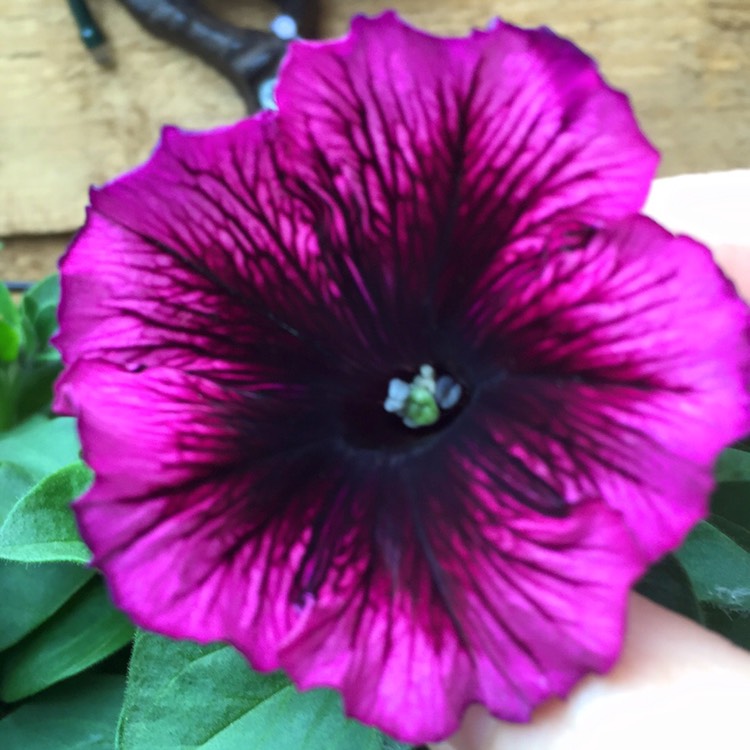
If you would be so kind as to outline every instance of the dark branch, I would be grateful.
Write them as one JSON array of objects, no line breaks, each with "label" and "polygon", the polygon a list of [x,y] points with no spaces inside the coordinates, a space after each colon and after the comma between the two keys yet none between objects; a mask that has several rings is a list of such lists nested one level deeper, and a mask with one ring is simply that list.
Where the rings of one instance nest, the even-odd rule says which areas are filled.
[{"label": "dark branch", "polygon": [[[259,109],[258,86],[264,79],[273,76],[286,50],[288,42],[280,39],[270,32],[236,27],[214,15],[195,0],[118,0],[143,27],[151,33],[196,55],[231,81],[251,112]],[[282,11],[296,18],[293,14],[301,4],[299,0],[291,0],[281,4]]]},{"label": "dark branch", "polygon": [[72,13],[79,31],[81,40],[85,46],[91,53],[96,62],[105,67],[112,67],[114,62],[110,47],[102,30],[89,10],[85,0],[68,0],[68,4]]}]

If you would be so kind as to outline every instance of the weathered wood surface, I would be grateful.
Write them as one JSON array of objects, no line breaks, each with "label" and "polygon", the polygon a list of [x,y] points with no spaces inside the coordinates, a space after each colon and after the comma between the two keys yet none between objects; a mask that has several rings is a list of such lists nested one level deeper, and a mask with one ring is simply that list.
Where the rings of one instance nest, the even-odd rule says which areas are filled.
[{"label": "weathered wood surface", "polygon": [[[82,221],[88,185],[101,182],[146,158],[164,122],[199,129],[235,120],[244,112],[231,86],[197,60],[145,34],[115,0],[90,0],[90,5],[112,42],[117,63],[114,71],[99,69],[82,46],[63,0],[0,0],[0,237],[11,237],[0,255],[0,274],[23,273],[25,253],[38,252],[53,259],[62,240],[27,237],[70,232]],[[439,33],[461,34],[497,15],[524,25],[548,24],[597,57],[611,83],[629,92],[646,131],[663,152],[662,174],[750,166],[750,0],[460,0],[323,0],[323,33],[328,36],[344,32],[352,12],[374,13],[394,5],[413,23]],[[259,0],[213,0],[207,4],[233,20],[252,26],[264,26],[273,15],[273,4]]]}]

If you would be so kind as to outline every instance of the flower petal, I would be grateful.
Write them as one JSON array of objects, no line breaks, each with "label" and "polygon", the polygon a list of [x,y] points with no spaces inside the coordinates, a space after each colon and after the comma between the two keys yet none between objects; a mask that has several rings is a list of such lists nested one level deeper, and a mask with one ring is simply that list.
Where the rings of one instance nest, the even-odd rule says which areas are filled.
[{"label": "flower petal", "polygon": [[[295,510],[275,514],[265,526],[252,525],[252,512],[267,501],[257,462],[225,424],[219,404],[229,399],[242,409],[239,399],[209,382],[162,367],[135,374],[93,360],[75,364],[60,389],[79,419],[86,460],[97,468],[95,484],[75,506],[81,529],[111,587],[115,601],[140,625],[176,637],[231,641],[259,670],[285,668],[301,687],[329,686],[341,689],[348,713],[410,742],[437,739],[453,732],[467,703],[481,701],[500,717],[526,721],[534,705],[549,695],[564,695],[583,672],[608,669],[621,641],[625,594],[643,564],[617,513],[588,502],[551,525],[543,515],[515,512],[512,498],[485,489],[478,467],[459,450],[451,451],[454,479],[450,499],[466,508],[482,509],[485,521],[461,527],[445,505],[444,478],[434,470],[441,458],[434,455],[416,463],[424,496],[416,497],[408,474],[396,463],[347,471],[348,492],[359,501],[348,512],[364,514],[364,521],[335,529],[314,552],[330,556],[325,575],[300,598],[299,575],[314,559],[307,555],[317,530],[336,462],[322,463],[321,479],[301,484],[303,496],[291,499]],[[386,497],[408,513],[410,504],[425,514],[419,524],[405,517],[399,555],[389,563],[372,544],[372,534],[389,533],[377,524]]]},{"label": "flower petal", "polygon": [[321,204],[335,207],[327,229],[336,246],[345,247],[355,257],[373,297],[384,300],[421,294],[431,278],[444,294],[466,275],[479,272],[504,243],[532,234],[545,238],[551,224],[599,225],[640,210],[656,166],[656,153],[642,136],[625,97],[606,86],[592,61],[570,43],[545,30],[523,30],[498,22],[488,32],[475,32],[470,39],[440,39],[412,29],[390,12],[376,19],[354,18],[350,36],[336,43],[302,43],[292,46],[277,87],[280,132],[310,193],[319,192]]},{"label": "flower petal", "polygon": [[566,694],[581,675],[593,670],[603,672],[612,665],[622,638],[626,592],[642,566],[636,551],[614,512],[589,504],[553,526],[540,517],[502,516],[502,524],[481,529],[487,543],[469,545],[451,530],[448,518],[434,530],[435,551],[443,565],[441,594],[450,600],[453,620],[438,600],[428,571],[423,567],[410,572],[408,591],[394,591],[383,602],[363,600],[362,579],[353,574],[350,585],[336,597],[321,596],[318,605],[311,610],[304,628],[283,646],[281,664],[303,688],[324,684],[341,689],[348,713],[409,743],[440,739],[456,730],[462,713],[471,702],[481,702],[499,719],[527,721],[534,706],[549,696]]},{"label": "flower petal", "polygon": [[[348,712],[409,742],[440,739],[455,729],[465,706],[478,700],[503,719],[526,720],[538,701],[565,693],[582,674],[609,668],[620,646],[627,589],[650,561],[676,545],[706,507],[715,455],[750,425],[748,313],[702,247],[636,216],[656,163],[623,96],[606,87],[589,58],[546,30],[524,31],[502,24],[463,40],[433,39],[389,15],[356,22],[344,42],[297,44],[278,85],[279,110],[203,136],[168,129],[149,163],[94,193],[87,222],[62,264],[61,348],[67,369],[58,384],[56,408],[78,416],[85,456],[97,479],[75,508],[82,532],[119,603],[139,624],[171,636],[232,642],[259,669],[285,668],[301,687],[326,685],[341,689]],[[434,422],[409,424],[392,401],[401,383],[414,398],[417,371],[436,392]]]},{"label": "flower petal", "polygon": [[633,218],[600,232],[582,249],[518,256],[514,262],[499,260],[474,291],[464,330],[474,334],[476,378],[485,383],[482,407],[488,414],[490,436],[522,459],[531,470],[563,483],[561,494],[571,503],[578,497],[597,496],[620,512],[652,560],[677,545],[695,522],[706,514],[714,463],[720,450],[746,432],[750,415],[747,387],[750,372],[748,311],[704,247],[685,237],[675,238],[647,218]]},{"label": "flower petal", "polygon": [[[69,369],[58,386],[58,399],[77,417],[86,461],[97,470],[94,485],[75,505],[81,531],[110,584],[116,601],[140,624],[176,637],[190,637],[203,641],[225,639],[245,591],[254,607],[268,606],[265,625],[273,630],[273,612],[288,612],[298,559],[293,549],[317,508],[289,492],[317,468],[315,436],[299,424],[299,409],[292,394],[271,394],[266,398],[169,368],[156,367],[134,373],[101,361],[81,360]],[[274,631],[268,649],[253,652],[257,665],[263,667],[266,650],[273,663]],[[285,428],[296,414],[299,430],[292,432]],[[314,475],[307,489],[315,497]],[[258,644],[267,636],[256,633]],[[274,433],[284,444],[275,444]]]},{"label": "flower petal", "polygon": [[[145,165],[92,193],[87,222],[62,261],[61,327],[55,342],[67,363],[81,357],[105,357],[133,370],[150,366],[173,366],[222,379],[260,379],[270,383],[293,372],[298,378],[330,365],[389,378],[393,361],[422,361],[429,356],[422,332],[426,317],[422,298],[400,299],[397,307],[380,306],[363,283],[364,270],[346,246],[339,252],[324,232],[325,219],[315,214],[308,200],[291,189],[299,177],[281,165],[273,113],[205,134],[190,134],[168,127],[152,158]],[[413,321],[396,341],[389,333],[403,319]]]},{"label": "flower petal", "polygon": [[150,367],[172,367],[221,382],[268,390],[330,374],[331,366],[373,370],[370,324],[382,329],[369,307],[348,296],[342,305],[339,259],[322,256],[307,208],[281,189],[285,179],[276,166],[271,134],[273,118],[260,118],[208,134],[194,135],[166,128],[160,145],[149,163],[93,193],[86,225],[79,233],[62,262],[62,302],[59,310],[60,332],[54,341],[68,364],[82,358],[104,358],[135,372]]},{"label": "flower petal", "polygon": [[59,312],[61,330],[54,340],[66,363],[88,357],[106,358],[134,370],[148,366],[168,365],[177,368],[202,369],[240,376],[249,374],[246,358],[238,359],[237,346],[249,346],[260,336],[243,303],[203,273],[180,259],[162,251],[157,244],[93,211],[89,211],[87,223],[62,261],[62,300]]}]

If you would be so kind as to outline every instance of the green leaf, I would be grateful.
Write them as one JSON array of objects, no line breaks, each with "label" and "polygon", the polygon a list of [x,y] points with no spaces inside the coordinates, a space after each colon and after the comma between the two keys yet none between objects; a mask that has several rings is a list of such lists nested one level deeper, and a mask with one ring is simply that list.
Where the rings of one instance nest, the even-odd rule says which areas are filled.
[{"label": "green leaf", "polygon": [[0,435],[17,423],[16,395],[19,366],[17,362],[2,364],[0,362]]},{"label": "green leaf", "polygon": [[0,362],[14,362],[19,353],[20,341],[19,312],[5,284],[0,281]]},{"label": "green leaf", "polygon": [[750,650],[750,616],[747,612],[739,613],[725,611],[707,604],[703,606],[706,624],[710,628],[726,637],[740,647]]},{"label": "green leaf", "polygon": [[680,548],[675,554],[688,573],[699,600],[720,608],[739,611],[750,611],[750,553],[715,526],[706,522],[701,522],[690,534]]},{"label": "green leaf", "polygon": [[0,677],[0,699],[6,702],[13,702],[34,694],[53,684],[82,671],[125,646],[133,637],[133,626],[126,617],[112,606],[101,579],[97,577],[78,592],[50,619],[3,655]]},{"label": "green leaf", "polygon": [[46,349],[49,344],[49,340],[57,328],[57,304],[49,304],[38,309],[34,322],[38,343],[40,350]]},{"label": "green leaf", "polygon": [[0,319],[0,363],[14,362],[17,358],[19,353],[21,340],[19,330],[4,320]]},{"label": "green leaf", "polygon": [[60,284],[59,275],[55,273],[48,276],[38,282],[25,292],[22,302],[23,305],[32,302],[39,306],[45,306],[49,304],[58,305],[60,297]]},{"label": "green leaf", "polygon": [[48,344],[51,335],[57,327],[57,307],[59,300],[59,278],[55,275],[43,280],[29,290],[24,296],[20,305],[22,341],[19,357],[20,371],[17,378],[16,393],[14,400],[16,421],[19,421],[48,406],[51,399],[53,382],[61,370],[59,354]]},{"label": "green leaf", "polygon": [[638,593],[663,606],[698,622],[703,623],[703,613],[689,577],[684,568],[673,555],[667,555],[652,566],[634,587]]},{"label": "green leaf", "polygon": [[734,448],[728,448],[721,453],[717,461],[715,469],[715,478],[718,483],[738,481],[750,481],[750,453]]},{"label": "green leaf", "polygon": [[113,750],[117,722],[123,699],[125,680],[121,675],[87,674],[51,688],[18,708],[0,721],[0,747],[12,750]]},{"label": "green leaf", "polygon": [[713,515],[720,516],[750,531],[750,481],[729,481],[719,484],[711,498],[711,511]]},{"label": "green leaf", "polygon": [[39,565],[0,561],[0,650],[6,649],[19,641],[54,614],[70,597],[95,575],[94,570],[68,563],[50,563]]},{"label": "green leaf", "polygon": [[59,276],[55,274],[44,279],[33,286],[25,293],[20,306],[21,318],[29,322],[34,330],[37,339],[36,344],[37,348],[42,349],[47,345],[48,340],[56,325],[56,310],[60,297],[60,287]]},{"label": "green leaf", "polygon": [[[7,648],[18,641],[53,614],[77,590],[94,575],[94,571],[68,564],[53,564],[34,566],[0,560],[0,650]],[[0,465],[0,524],[2,524],[20,498],[24,497],[34,484],[31,474],[22,467],[3,461]]]},{"label": "green leaf", "polygon": [[22,467],[9,461],[0,461],[0,527],[14,506],[31,488],[34,483],[32,475]]},{"label": "green leaf", "polygon": [[47,411],[53,396],[53,384],[62,370],[62,365],[57,352],[50,349],[34,358],[34,360],[23,367],[18,377],[15,409],[16,413],[16,421],[21,421],[29,418],[37,412]]},{"label": "green leaf", "polygon": [[[381,750],[409,750],[413,746],[401,743],[390,737],[382,734],[381,739],[382,743]],[[428,750],[427,745],[421,745],[414,750]]]},{"label": "green leaf", "polygon": [[717,515],[713,515],[708,518],[709,523],[746,551],[750,553],[750,530],[723,517]]},{"label": "green leaf", "polygon": [[92,476],[91,470],[81,462],[76,462],[58,471],[41,481],[17,503],[0,529],[0,558],[24,562],[66,561],[84,563],[90,562],[91,554],[79,535],[70,503],[81,495],[89,486]]},{"label": "green leaf", "polygon": [[733,448],[742,451],[746,451],[744,452],[750,451],[750,439],[744,438],[733,444]]},{"label": "green leaf", "polygon": [[247,750],[251,748],[272,748],[276,750],[377,750],[406,748],[375,731],[343,716],[339,695],[329,690],[317,690],[299,693],[281,673],[261,674],[254,672],[234,649],[221,645],[200,646],[192,643],[169,640],[149,633],[139,632],[136,636],[124,706],[118,730],[118,750],[151,750],[156,747],[177,750]]},{"label": "green leaf", "polygon": [[0,433],[0,461],[10,461],[24,468],[38,481],[57,470],[79,459],[79,443],[73,418],[61,417],[50,419],[42,415],[36,415],[10,430]]},{"label": "green leaf", "polygon": [[[61,369],[59,354],[49,344],[50,337],[57,326],[57,305],[59,298],[59,279],[55,276],[44,280],[30,289],[23,298],[19,310],[0,291],[0,430],[6,430],[38,411],[47,410],[52,397],[52,386]],[[3,292],[7,296],[7,291],[3,285]],[[6,367],[1,366],[3,362],[8,363]],[[5,309],[7,316],[1,312]]]},{"label": "green leaf", "polygon": [[0,318],[16,328],[19,322],[19,312],[8,289],[4,283],[0,283]]}]

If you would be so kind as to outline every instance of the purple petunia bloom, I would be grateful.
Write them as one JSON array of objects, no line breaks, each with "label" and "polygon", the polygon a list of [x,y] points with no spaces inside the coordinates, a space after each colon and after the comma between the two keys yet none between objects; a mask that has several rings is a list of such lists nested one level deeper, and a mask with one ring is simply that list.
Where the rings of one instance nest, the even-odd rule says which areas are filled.
[{"label": "purple petunia bloom", "polygon": [[358,18],[343,41],[294,44],[276,88],[279,109],[203,135],[168,129],[149,163],[92,193],[88,220],[63,261],[59,346],[67,368],[57,387],[56,408],[78,417],[85,458],[95,471],[94,487],[74,505],[82,532],[119,605],[140,625],[171,636],[233,643],[258,670],[284,669],[299,687],[331,686],[341,691],[347,713],[407,741],[437,740],[454,731],[467,704],[478,701],[500,718],[523,721],[542,699],[565,694],[583,674],[610,669],[621,647],[628,590],[650,563],[677,545],[706,510],[715,459],[722,448],[750,429],[747,382],[750,354],[747,311],[704,247],[639,215],[657,162],[623,95],[607,87],[590,58],[546,29],[523,30],[501,23],[463,39],[434,39],[388,14],[374,20]]}]

